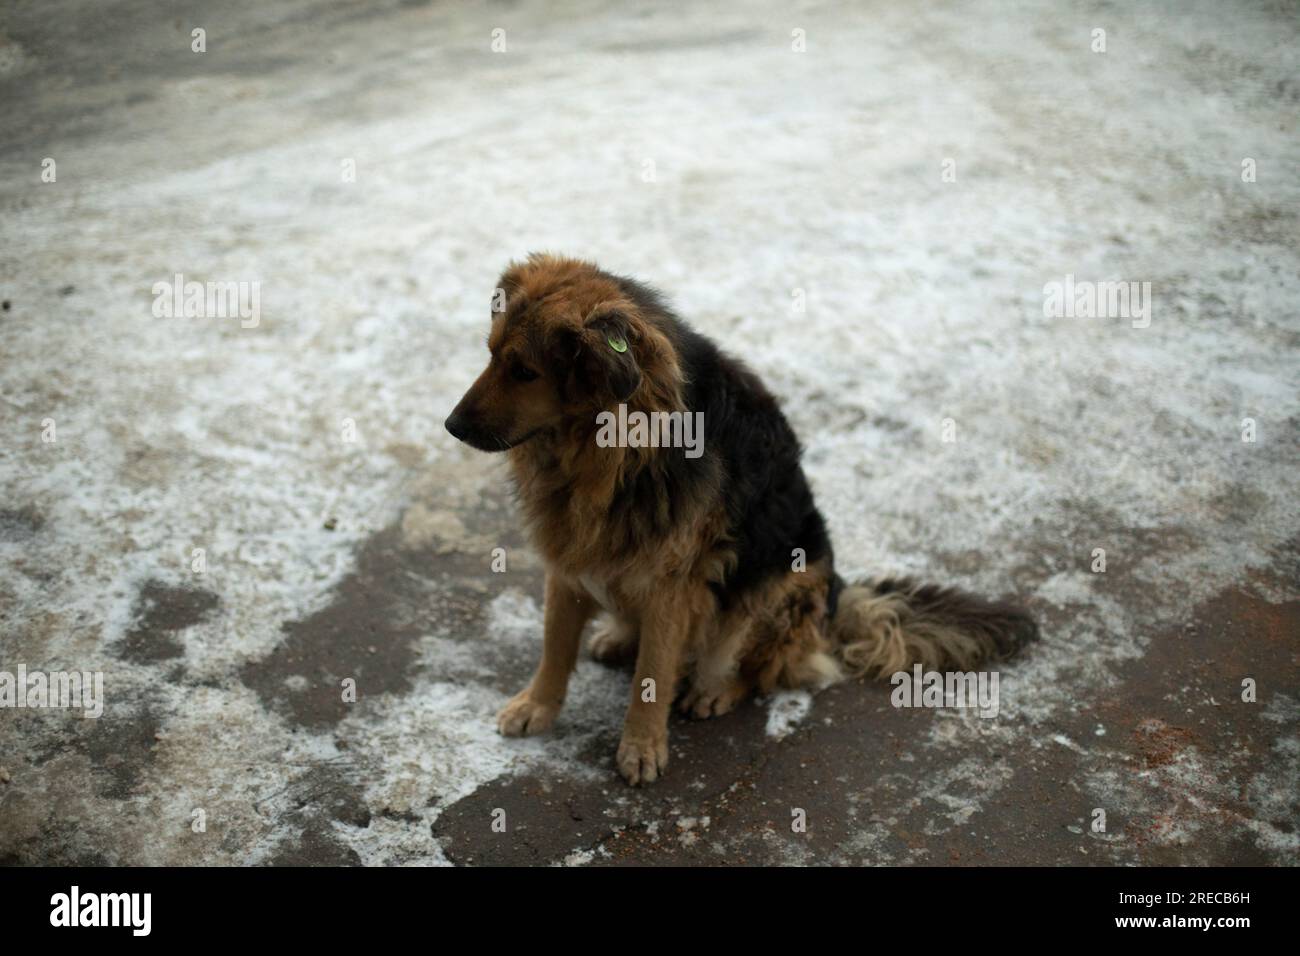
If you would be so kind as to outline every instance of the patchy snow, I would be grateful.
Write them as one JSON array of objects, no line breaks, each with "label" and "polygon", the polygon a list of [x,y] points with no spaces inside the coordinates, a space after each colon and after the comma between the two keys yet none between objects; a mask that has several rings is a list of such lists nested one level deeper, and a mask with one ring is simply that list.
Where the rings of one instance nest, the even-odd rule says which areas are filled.
[{"label": "patchy snow", "polygon": [[[594,774],[588,750],[621,719],[626,678],[583,661],[556,737],[506,742],[494,732],[499,654],[533,655],[542,627],[538,594],[491,574],[482,633],[469,639],[438,620],[417,643],[411,689],[366,700],[333,729],[296,728],[268,710],[237,676],[282,645],[285,626],[327,605],[366,541],[395,524],[407,545],[475,555],[496,543],[462,522],[500,474],[446,436],[441,421],[481,364],[490,292],[504,262],[537,248],[584,255],[661,287],[691,322],[746,359],[786,402],[845,577],[898,571],[1026,597],[1058,616],[1035,653],[1002,674],[999,720],[940,719],[916,747],[958,748],[977,739],[1030,750],[1131,661],[1192,605],[1271,566],[1297,534],[1300,298],[1293,84],[1295,29],[1256,11],[1225,17],[1212,2],[1070,12],[1030,1],[919,10],[886,4],[762,9],[713,4],[629,13],[602,0],[515,7],[437,4],[336,19],[327,0],[289,0],[272,11],[246,4],[210,32],[210,52],[192,57],[170,25],[126,18],[81,59],[19,41],[0,45],[8,142],[0,145],[0,286],[7,301],[0,368],[0,491],[7,529],[0,542],[3,659],[107,671],[114,715],[136,721],[152,706],[166,734],[152,765],[121,802],[73,791],[10,760],[11,840],[37,839],[50,805],[131,862],[261,862],[300,836],[281,793],[334,767],[374,815],[370,827],[332,823],[333,837],[368,863],[444,862],[427,829],[449,803],[506,774]],[[182,690],[158,666],[119,657],[147,581],[215,593],[219,607],[183,631]],[[151,285],[178,272],[200,280],[261,282],[261,323],[153,317]],[[1043,317],[1043,286],[1066,276],[1151,282],[1153,322]],[[1007,775],[959,763],[949,778],[899,791],[935,811],[938,830],[965,823],[985,805],[962,781],[1003,785]],[[765,732],[780,740],[808,718],[812,697],[799,691],[771,699]],[[1134,790],[1097,764],[1096,786],[1154,812],[1175,768]],[[202,802],[223,822],[224,839],[191,840],[188,814]],[[64,754],[46,766],[72,781],[88,774],[84,756]],[[885,823],[864,823],[860,849],[885,856]],[[1263,845],[1295,851],[1285,832],[1245,819]],[[174,822],[118,840],[113,819]],[[1087,49],[1098,16],[1112,26],[1107,54]],[[0,753],[35,746],[0,720]],[[1295,585],[1250,584],[1275,603],[1297,598]],[[40,183],[43,156],[58,159],[58,182]],[[1189,755],[1211,777],[1238,769]],[[490,51],[492,28],[507,30],[509,52]],[[791,29],[807,30],[808,52],[791,51]],[[1258,181],[1241,182],[1244,156],[1258,161]],[[1279,765],[1294,768],[1295,752],[1279,737]],[[1091,571],[1094,549],[1106,549],[1107,571]],[[1242,419],[1257,422],[1256,441],[1242,442]],[[266,59],[251,70],[238,50]]]},{"label": "patchy snow", "polygon": [[813,706],[812,695],[808,690],[798,690],[779,691],[772,695],[768,703],[768,716],[766,726],[766,733],[769,738],[782,739],[790,733],[807,717]]}]

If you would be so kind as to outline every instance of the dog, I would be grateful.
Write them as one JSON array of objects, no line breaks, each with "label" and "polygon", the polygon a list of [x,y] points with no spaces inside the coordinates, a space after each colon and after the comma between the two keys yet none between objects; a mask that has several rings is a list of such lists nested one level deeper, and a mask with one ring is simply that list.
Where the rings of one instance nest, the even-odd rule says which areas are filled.
[{"label": "dog", "polygon": [[[896,673],[919,663],[927,670],[965,670],[1008,657],[1038,634],[1024,609],[901,578],[846,583],[835,573],[828,530],[800,464],[802,448],[776,400],[755,373],[677,317],[658,292],[634,280],[606,273],[588,261],[538,253],[504,271],[493,298],[488,365],[445,421],[450,434],[478,450],[506,453],[524,520],[546,567],[543,650],[534,678],[498,713],[498,731],[511,737],[549,730],[561,709],[586,624],[599,616],[590,651],[601,662],[635,661],[635,674],[616,758],[617,771],[632,785],[653,783],[668,764],[668,717],[673,701],[695,718],[724,715],[751,694]],[[624,423],[637,415],[656,423],[651,440],[600,441],[616,411]],[[672,444],[671,424],[692,415],[706,430],[694,457]]]}]

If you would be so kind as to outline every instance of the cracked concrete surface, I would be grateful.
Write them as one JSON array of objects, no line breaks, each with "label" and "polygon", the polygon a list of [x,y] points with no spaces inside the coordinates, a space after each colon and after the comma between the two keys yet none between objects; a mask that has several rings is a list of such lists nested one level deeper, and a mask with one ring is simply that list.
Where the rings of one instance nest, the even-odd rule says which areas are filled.
[{"label": "cracked concrete surface", "polygon": [[[1284,864],[1299,859],[1300,377],[1300,184],[1297,180],[1300,21],[1293,3],[951,4],[914,9],[886,3],[631,11],[601,0],[532,5],[291,0],[276,4],[14,2],[0,13],[0,669],[102,671],[107,702],[99,720],[58,709],[0,709],[0,862],[26,864],[852,863],[857,864]],[[554,733],[520,742],[495,735],[494,712],[526,679],[539,651],[541,567],[520,532],[499,461],[455,445],[440,422],[481,364],[491,288],[504,262],[535,248],[573,252],[662,287],[686,317],[756,367],[787,405],[845,574],[904,572],[1023,599],[1043,621],[1044,641],[1002,672],[999,716],[893,708],[887,683],[754,702],[715,722],[674,721],[669,776],[651,789],[628,790],[612,770],[628,674],[583,660]],[[1044,317],[1044,285],[1065,278],[1151,282],[1152,321]],[[189,280],[260,282],[261,320],[154,317],[152,287],[180,272]]]}]

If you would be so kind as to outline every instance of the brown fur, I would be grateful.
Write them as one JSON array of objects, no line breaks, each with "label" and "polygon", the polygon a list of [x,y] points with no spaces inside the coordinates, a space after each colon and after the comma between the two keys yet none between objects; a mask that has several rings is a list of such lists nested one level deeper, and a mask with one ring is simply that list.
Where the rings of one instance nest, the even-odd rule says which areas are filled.
[{"label": "brown fur", "polygon": [[[921,594],[906,587],[863,585],[847,588],[834,619],[828,611],[837,582],[829,555],[811,562],[806,570],[772,574],[725,603],[718,590],[737,569],[735,526],[728,518],[726,478],[715,460],[700,458],[689,495],[674,494],[667,456],[681,452],[670,448],[600,447],[595,440],[597,413],[623,400],[631,411],[682,411],[687,382],[670,332],[621,281],[582,261],[537,255],[503,273],[504,307],[495,312],[488,342],[492,359],[447,422],[453,434],[485,450],[506,450],[525,521],[547,567],[543,653],[536,675],[499,713],[499,729],[512,736],[549,729],[561,707],[585,625],[603,609],[592,653],[611,661],[635,656],[635,674],[616,761],[619,771],[632,784],[655,781],[667,765],[667,712],[683,680],[682,710],[699,717],[722,715],[754,691],[828,683],[846,674],[884,674],[918,660],[930,666],[952,663],[964,666],[995,655],[1002,620],[990,616],[987,630],[962,631],[960,616],[991,607],[954,591]],[[621,336],[627,352],[610,347]]]}]

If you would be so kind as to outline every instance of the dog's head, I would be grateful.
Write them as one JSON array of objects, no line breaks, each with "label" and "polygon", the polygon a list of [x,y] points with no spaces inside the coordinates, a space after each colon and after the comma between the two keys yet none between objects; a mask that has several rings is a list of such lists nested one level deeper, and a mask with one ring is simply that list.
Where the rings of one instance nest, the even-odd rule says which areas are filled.
[{"label": "dog's head", "polygon": [[493,297],[488,364],[444,423],[451,435],[482,451],[504,451],[584,415],[593,421],[596,412],[629,399],[642,384],[643,370],[636,357],[646,346],[647,328],[636,304],[626,296],[618,280],[587,262],[536,254],[523,263],[510,266],[502,276]]}]

